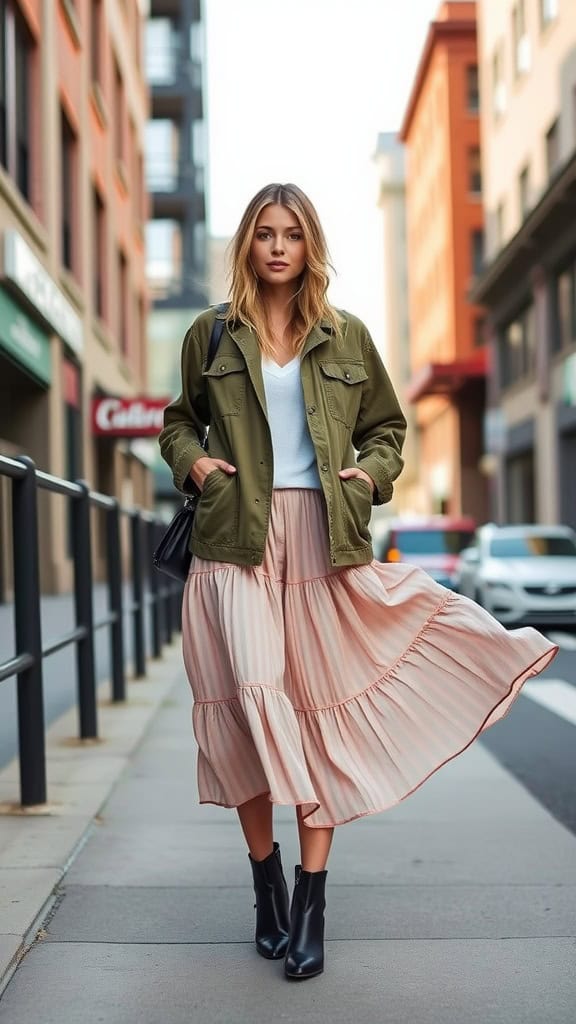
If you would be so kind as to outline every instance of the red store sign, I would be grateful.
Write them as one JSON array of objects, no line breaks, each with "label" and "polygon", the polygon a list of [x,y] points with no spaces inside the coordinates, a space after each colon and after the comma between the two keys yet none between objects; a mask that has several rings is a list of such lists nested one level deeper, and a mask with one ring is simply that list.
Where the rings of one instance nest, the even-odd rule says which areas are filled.
[{"label": "red store sign", "polygon": [[158,435],[163,426],[163,412],[170,399],[160,399],[143,397],[133,398],[101,397],[92,399],[92,430],[94,435],[122,437],[142,437]]}]

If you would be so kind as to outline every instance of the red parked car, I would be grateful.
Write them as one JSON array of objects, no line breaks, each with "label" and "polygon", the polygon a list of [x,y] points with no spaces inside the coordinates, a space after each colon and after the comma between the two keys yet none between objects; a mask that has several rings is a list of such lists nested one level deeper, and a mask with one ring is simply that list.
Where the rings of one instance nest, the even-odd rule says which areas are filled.
[{"label": "red parked car", "polygon": [[476,521],[470,517],[455,517],[442,515],[419,518],[398,517],[388,520],[374,542],[375,556],[382,562],[405,562],[418,565],[430,574],[436,581],[453,590],[457,589],[457,581],[460,553],[471,544],[476,530]]}]

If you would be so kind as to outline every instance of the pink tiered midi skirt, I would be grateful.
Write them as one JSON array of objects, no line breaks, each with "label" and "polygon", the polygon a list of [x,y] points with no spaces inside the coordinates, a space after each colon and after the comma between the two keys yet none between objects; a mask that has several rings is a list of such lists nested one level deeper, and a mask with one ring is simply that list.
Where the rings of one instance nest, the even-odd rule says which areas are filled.
[{"label": "pink tiered midi skirt", "polygon": [[193,727],[198,746],[198,782],[200,802],[235,807],[263,793],[275,804],[301,805],[307,826],[332,826],[387,809],[413,792],[437,769],[468,747],[481,731],[504,717],[526,679],[544,670],[559,649],[533,627],[508,631],[476,603],[439,585],[418,567],[402,563],[339,567],[330,565],[324,499],[319,490],[274,490],[270,526],[263,565],[246,567],[194,557],[183,596],[183,653],[193,696]]}]

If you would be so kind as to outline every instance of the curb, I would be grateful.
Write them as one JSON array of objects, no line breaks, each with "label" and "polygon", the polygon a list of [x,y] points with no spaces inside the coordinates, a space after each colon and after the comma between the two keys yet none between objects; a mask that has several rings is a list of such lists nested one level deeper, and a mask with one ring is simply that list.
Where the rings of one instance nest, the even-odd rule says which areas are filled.
[{"label": "curb", "polygon": [[183,677],[180,638],[164,649],[162,658],[148,663],[146,677],[128,682],[128,701],[113,705],[109,698],[110,685],[107,681],[98,686],[99,739],[87,741],[78,740],[77,709],[73,706],[50,726],[46,734],[46,755],[49,804],[23,809],[19,802],[19,765],[16,757],[0,773],[0,997],[55,904],[57,887],[89,837],[96,818],[166,698]]}]

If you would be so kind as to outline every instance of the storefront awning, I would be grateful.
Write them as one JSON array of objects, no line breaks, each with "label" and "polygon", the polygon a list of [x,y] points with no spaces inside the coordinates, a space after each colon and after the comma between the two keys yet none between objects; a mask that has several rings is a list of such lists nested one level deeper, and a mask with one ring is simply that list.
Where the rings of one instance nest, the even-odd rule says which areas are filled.
[{"label": "storefront awning", "polygon": [[487,349],[482,349],[469,358],[447,362],[429,363],[414,375],[407,388],[406,394],[409,401],[414,403],[433,395],[451,395],[458,391],[466,384],[473,380],[485,378],[487,373]]}]

